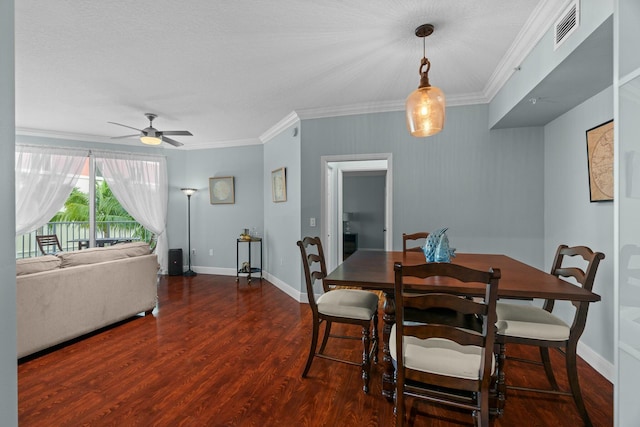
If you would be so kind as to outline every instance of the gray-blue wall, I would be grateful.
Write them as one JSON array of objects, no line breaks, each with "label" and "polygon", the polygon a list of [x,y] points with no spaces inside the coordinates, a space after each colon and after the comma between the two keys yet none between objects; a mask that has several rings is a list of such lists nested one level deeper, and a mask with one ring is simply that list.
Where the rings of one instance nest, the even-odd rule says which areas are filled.
[{"label": "gray-blue wall", "polygon": [[[236,241],[244,228],[254,229],[262,235],[264,231],[263,218],[263,145],[251,145],[238,147],[186,151],[184,155],[184,163],[171,166],[183,172],[182,181],[170,181],[171,193],[169,219],[170,225],[170,239],[173,245],[183,248],[185,263],[187,251],[187,198],[179,190],[182,186],[197,188],[198,192],[191,197],[191,249],[195,251],[191,258],[192,265],[196,271],[208,273],[235,274],[236,264]],[[210,204],[209,177],[234,176],[235,204]],[[257,248],[252,257],[252,262],[260,257]]]},{"label": "gray-blue wall", "polygon": [[385,179],[385,175],[369,176],[351,176],[345,174],[343,180],[343,211],[353,213],[350,222],[350,232],[358,234],[358,248],[363,249],[369,249],[384,250]]},{"label": "gray-blue wall", "polygon": [[543,266],[544,141],[542,128],[529,128],[488,130],[488,104],[448,108],[445,129],[435,136],[419,139],[411,137],[407,131],[403,112],[395,112],[306,120],[302,122],[302,235],[317,234],[316,230],[309,227],[309,217],[321,218],[321,171],[320,156],[327,155],[385,153],[393,153],[393,247],[400,250],[402,232],[408,230],[434,230],[441,227],[449,227],[450,244],[461,252],[479,252],[504,253],[537,266]]},{"label": "gray-blue wall", "polygon": [[15,150],[14,137],[15,133],[14,46],[14,0],[0,0],[0,72],[0,192],[4,201],[0,209],[0,238],[6,243],[0,246],[0,340],[2,344],[0,348],[0,421],[8,427],[17,426],[17,397],[16,340],[16,315],[15,240]]},{"label": "gray-blue wall", "polygon": [[[266,143],[264,150],[263,193],[266,255],[265,266],[270,281],[297,300],[301,299],[301,289],[305,286],[302,282],[302,268],[299,250],[295,242],[300,239],[301,219],[300,211],[301,203],[301,182],[300,123],[296,122]],[[282,167],[286,167],[286,180],[287,198],[286,202],[272,202],[271,177],[272,171]],[[317,232],[310,233],[316,236]]]},{"label": "gray-blue wall", "polygon": [[[544,250],[545,270],[549,271],[558,244],[585,245],[604,253],[606,257],[600,264],[593,290],[603,298],[590,306],[586,330],[580,341],[606,361],[613,364],[614,334],[614,314],[613,275],[614,256],[613,231],[613,202],[590,203],[585,131],[613,118],[613,89],[608,88],[545,126],[545,198],[544,202],[545,238]],[[567,320],[572,319],[573,307],[566,303],[558,303],[554,312]],[[608,378],[613,379],[612,367],[595,366]],[[599,364],[597,356],[588,360],[592,364]]]}]

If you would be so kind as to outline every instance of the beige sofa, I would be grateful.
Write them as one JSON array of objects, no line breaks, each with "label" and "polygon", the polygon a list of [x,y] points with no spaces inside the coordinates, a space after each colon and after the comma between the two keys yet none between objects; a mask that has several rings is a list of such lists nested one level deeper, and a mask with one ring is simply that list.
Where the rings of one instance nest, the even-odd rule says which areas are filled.
[{"label": "beige sofa", "polygon": [[150,313],[155,308],[157,301],[158,264],[156,255],[150,253],[149,245],[141,241],[100,248],[94,248],[20,260],[16,260],[17,281],[17,357],[23,357],[133,316],[141,312]]}]

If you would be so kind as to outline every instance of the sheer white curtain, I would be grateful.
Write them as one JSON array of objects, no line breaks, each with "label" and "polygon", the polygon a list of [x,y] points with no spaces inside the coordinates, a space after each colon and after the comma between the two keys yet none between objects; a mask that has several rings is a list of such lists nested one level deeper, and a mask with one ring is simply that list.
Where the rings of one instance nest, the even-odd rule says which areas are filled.
[{"label": "sheer white curtain", "polygon": [[166,233],[166,225],[168,198],[168,183],[166,163],[166,157],[128,153],[121,153],[91,150],[95,157],[95,162],[113,193],[124,209],[142,225],[157,236],[157,244],[156,251],[162,272],[166,272],[168,267],[168,245]]},{"label": "sheer white curtain", "polygon": [[15,150],[15,181],[16,193],[15,197],[16,221],[16,235],[21,235],[32,231],[45,224],[61,209],[76,183],[88,156],[88,150],[24,145],[17,144]]}]

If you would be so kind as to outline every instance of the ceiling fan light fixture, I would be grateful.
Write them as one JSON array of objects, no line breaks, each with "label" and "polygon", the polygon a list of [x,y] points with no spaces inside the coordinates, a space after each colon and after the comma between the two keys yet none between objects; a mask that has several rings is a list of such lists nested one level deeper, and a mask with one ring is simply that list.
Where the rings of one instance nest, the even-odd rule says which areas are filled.
[{"label": "ceiling fan light fixture", "polygon": [[157,136],[153,136],[143,135],[144,136],[140,136],[140,140],[143,144],[150,145],[160,145],[162,142],[162,138]]},{"label": "ceiling fan light fixture", "polygon": [[408,96],[406,100],[406,109],[407,127],[412,136],[417,137],[424,137],[436,134],[442,130],[444,126],[445,116],[445,97],[443,92],[438,88],[429,84],[428,72],[430,68],[430,62],[424,53],[424,39],[428,36],[433,33],[434,27],[432,24],[425,24],[418,27],[415,32],[416,36],[423,38],[423,57],[420,64],[419,73],[421,77],[419,87]]}]

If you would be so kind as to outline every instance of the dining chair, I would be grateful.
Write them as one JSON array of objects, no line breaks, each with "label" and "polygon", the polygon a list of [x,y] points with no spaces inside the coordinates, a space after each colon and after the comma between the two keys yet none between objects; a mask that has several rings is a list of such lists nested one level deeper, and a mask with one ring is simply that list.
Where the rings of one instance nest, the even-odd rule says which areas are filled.
[{"label": "dining chair", "polygon": [[[374,293],[357,289],[332,289],[324,282],[327,272],[324,254],[320,237],[306,237],[296,243],[300,249],[304,271],[307,295],[313,318],[312,335],[309,352],[302,377],[306,377],[310,369],[314,356],[361,367],[363,382],[363,391],[368,394],[371,365],[371,359],[377,364],[378,358],[378,296]],[[327,342],[330,337],[362,340],[363,346],[362,360],[358,362],[333,357],[324,353]],[[331,335],[330,331],[333,323],[357,325],[362,327],[361,337],[336,335]],[[319,279],[322,283],[323,294],[316,299],[314,289],[314,285]],[[319,331],[321,323],[325,323],[324,332],[319,351],[316,352]]]},{"label": "dining chair", "polygon": [[[422,252],[422,247],[418,245],[413,247],[407,248],[407,241],[414,241],[424,239],[425,241],[429,234],[428,232],[418,232],[416,233],[408,234],[404,233],[402,234],[403,242],[403,253],[408,251],[413,252]],[[424,240],[423,243],[424,246]]]},{"label": "dining chair", "polygon": [[[505,386],[501,383],[499,392],[506,393],[506,389],[512,389],[572,396],[585,425],[592,425],[584,403],[579,383],[576,358],[578,342],[586,324],[589,302],[579,301],[571,301],[575,308],[571,322],[566,322],[552,313],[555,303],[554,299],[547,299],[541,307],[498,302],[496,307],[498,332],[497,339],[501,356],[505,355],[505,344],[511,343],[535,346],[539,347],[541,362],[515,358],[506,356],[510,360],[539,364],[543,365],[551,389],[542,389],[522,387],[515,385]],[[556,276],[572,278],[583,288],[591,292],[600,261],[606,257],[603,253],[593,251],[585,246],[570,247],[566,245],[559,245],[550,273]],[[561,391],[554,376],[549,355],[549,348],[564,349],[565,362],[570,391]],[[500,371],[505,357],[500,357]]]},{"label": "dining chair", "polygon": [[42,255],[53,255],[59,252],[62,252],[63,250],[56,234],[52,234],[48,235],[36,235],[36,239],[37,243]]},{"label": "dining chair", "polygon": [[[405,422],[405,396],[437,404],[451,406],[472,411],[476,426],[487,427],[489,422],[489,407],[491,386],[495,381],[496,364],[494,355],[496,303],[500,271],[496,269],[481,271],[450,263],[429,263],[420,265],[404,266],[398,262],[394,265],[395,277],[396,324],[392,328],[390,339],[391,358],[396,366],[396,390],[395,394],[396,426],[403,426]],[[459,319],[470,317],[479,321],[479,328],[475,330],[462,324],[422,323],[406,321],[405,310],[432,310],[441,308],[452,310],[459,314]],[[449,293],[420,293],[418,289],[404,286],[408,277],[410,283],[417,278],[460,282],[460,288],[452,287],[453,291]],[[468,298],[470,286],[477,290],[473,294],[483,294],[485,297]],[[413,419],[415,404],[411,411]]]}]

